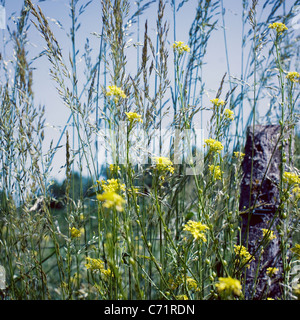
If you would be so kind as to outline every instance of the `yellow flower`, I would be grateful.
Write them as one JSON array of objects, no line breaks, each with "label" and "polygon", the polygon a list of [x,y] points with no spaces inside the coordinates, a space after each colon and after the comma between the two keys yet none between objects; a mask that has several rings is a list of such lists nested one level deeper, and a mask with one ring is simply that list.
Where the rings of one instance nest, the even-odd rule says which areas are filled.
[{"label": "yellow flower", "polygon": [[206,139],[204,140],[205,144],[207,144],[203,146],[205,147],[206,145],[208,146],[211,148],[209,149],[218,153],[221,153],[221,150],[223,150],[223,146],[221,142],[214,139],[209,138],[211,139]]},{"label": "yellow flower", "polygon": [[300,259],[300,244],[296,243],[294,247],[292,248],[291,249],[292,252],[298,256],[297,258]]},{"label": "yellow flower", "polygon": [[190,47],[189,49],[188,45],[184,45],[184,42],[180,41],[175,41],[175,44],[174,42],[173,47],[179,54],[180,55],[184,52],[190,52]]},{"label": "yellow flower", "polygon": [[266,235],[266,239],[269,241],[276,239],[276,234],[275,236],[274,231],[267,229],[262,228],[263,236],[264,238]]},{"label": "yellow flower", "polygon": [[198,289],[197,283],[196,280],[190,277],[186,277],[186,281],[188,289],[190,290],[197,291]]},{"label": "yellow flower", "polygon": [[300,186],[298,185],[297,185],[292,189],[292,193],[294,194],[296,200],[300,200]]},{"label": "yellow flower", "polygon": [[114,164],[110,164],[109,167],[110,171],[113,172],[119,172],[121,170],[119,166]]},{"label": "yellow flower", "polygon": [[143,116],[136,114],[138,113],[130,112],[125,112],[126,115],[129,121],[133,123],[138,122],[144,123],[142,122],[144,121],[140,118]]},{"label": "yellow flower", "polygon": [[195,240],[201,240],[204,242],[206,242],[207,241],[204,233],[205,233],[206,230],[209,229],[207,225],[200,223],[202,222],[198,222],[191,220],[189,220],[184,226],[183,230],[191,233]]},{"label": "yellow flower", "polygon": [[292,82],[295,82],[293,83],[298,82],[299,84],[300,80],[300,74],[297,72],[288,72],[287,76],[285,77]]},{"label": "yellow flower", "polygon": [[172,174],[174,173],[174,169],[172,161],[169,158],[165,157],[153,157],[153,159],[155,162],[156,169],[159,171],[168,171]]},{"label": "yellow flower", "polygon": [[119,180],[117,179],[111,178],[113,179],[108,179],[107,181],[103,180],[100,182],[97,183],[100,184],[104,192],[113,191],[111,192],[116,192],[125,191],[125,184],[121,184]]},{"label": "yellow flower", "polygon": [[80,230],[79,230],[74,227],[70,228],[69,228],[71,235],[72,238],[77,238],[81,236],[81,234]]},{"label": "yellow flower", "polygon": [[235,116],[234,117],[234,112],[231,110],[226,108],[224,111],[224,114],[226,118],[230,120],[234,120]]},{"label": "yellow flower", "polygon": [[118,211],[121,212],[124,210],[123,206],[125,202],[125,200],[119,195],[116,192],[112,191],[106,191],[102,194],[97,195],[97,199],[100,201],[104,202],[103,206],[106,208],[114,208]]},{"label": "yellow flower", "polygon": [[275,267],[271,267],[267,268],[266,274],[270,277],[271,277],[278,273],[279,269]]},{"label": "yellow flower", "polygon": [[234,156],[238,159],[243,159],[245,155],[245,153],[239,152],[234,152]]},{"label": "yellow flower", "polygon": [[219,293],[224,293],[227,295],[231,295],[232,293],[238,296],[241,294],[242,290],[242,286],[239,280],[231,278],[231,277],[224,278],[220,277],[219,280],[219,281],[216,285],[216,287]]},{"label": "yellow flower", "polygon": [[100,270],[104,268],[104,262],[100,259],[95,259],[88,257],[86,257],[87,263],[85,265],[86,268],[92,270],[90,271]]},{"label": "yellow flower", "polygon": [[188,297],[185,295],[177,295],[175,298],[178,300],[188,300]]},{"label": "yellow flower", "polygon": [[216,98],[209,101],[212,102],[216,107],[217,105],[217,107],[221,105],[224,106],[225,105],[225,101],[223,100],[218,99],[220,98]]},{"label": "yellow flower", "polygon": [[288,30],[288,29],[285,24],[284,24],[280,22],[275,22],[271,24],[267,27],[271,29],[275,29],[278,35],[280,35],[284,32],[282,31]]},{"label": "yellow flower", "polygon": [[236,257],[235,261],[238,265],[242,264],[240,265],[246,266],[246,264],[249,269],[250,265],[250,262],[255,259],[254,258],[247,250],[244,246],[240,245],[234,245],[234,251],[236,255]]},{"label": "yellow flower", "polygon": [[222,173],[225,173],[221,171],[220,166],[216,165],[217,166],[213,165],[209,165],[209,170],[213,176],[213,179],[216,180],[221,180],[222,176]]},{"label": "yellow flower", "polygon": [[283,175],[283,181],[288,183],[290,185],[295,184],[299,184],[300,182],[300,176],[295,173],[291,172],[284,172]]},{"label": "yellow flower", "polygon": [[120,97],[122,98],[126,98],[127,97],[123,90],[115,85],[111,85],[113,86],[108,86],[108,91],[106,92],[106,96],[114,96],[114,99],[116,103],[117,103]]},{"label": "yellow flower", "polygon": [[96,271],[100,271],[104,276],[108,277],[112,275],[111,271],[108,267],[108,269],[105,269],[104,262],[100,259],[96,259],[88,257],[86,258],[87,262],[85,265],[86,268],[90,270],[95,272]]}]

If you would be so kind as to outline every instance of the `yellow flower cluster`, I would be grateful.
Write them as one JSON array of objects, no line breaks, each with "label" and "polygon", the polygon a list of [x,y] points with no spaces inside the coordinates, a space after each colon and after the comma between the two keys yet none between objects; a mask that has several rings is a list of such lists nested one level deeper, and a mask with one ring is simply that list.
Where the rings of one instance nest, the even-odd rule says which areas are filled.
[{"label": "yellow flower cluster", "polygon": [[245,153],[239,152],[234,152],[234,156],[238,159],[243,159],[245,155]]},{"label": "yellow flower cluster", "polygon": [[295,173],[291,172],[284,172],[283,175],[283,181],[288,183],[289,185],[296,184],[300,184],[300,176]]},{"label": "yellow flower cluster", "polygon": [[207,144],[203,146],[205,147],[206,145],[208,146],[211,148],[209,149],[218,153],[221,153],[221,150],[223,150],[223,146],[221,142],[214,139],[209,138],[211,139],[206,139],[204,140],[205,144]]},{"label": "yellow flower cluster", "polygon": [[108,91],[106,92],[106,96],[113,96],[116,103],[119,101],[119,98],[125,98],[127,97],[123,90],[115,85],[111,85],[113,86],[108,86]]},{"label": "yellow flower cluster", "polygon": [[113,191],[105,191],[104,193],[100,194],[97,195],[97,199],[102,202],[104,202],[103,205],[103,207],[108,208],[114,208],[118,211],[121,212],[124,210],[123,206],[125,203],[126,202],[120,195]]},{"label": "yellow flower cluster", "polygon": [[222,178],[222,173],[225,173],[221,171],[220,166],[216,165],[209,165],[209,170],[213,176],[214,180],[221,180]]},{"label": "yellow flower cluster", "polygon": [[292,250],[291,251],[295,254],[297,254],[295,255],[299,258],[297,259],[300,259],[300,244],[296,243],[294,247],[290,249]]},{"label": "yellow flower cluster", "polygon": [[202,222],[198,222],[191,220],[189,220],[184,226],[183,230],[191,233],[195,240],[201,240],[204,242],[208,241],[207,240],[205,236],[205,232],[208,228],[209,229],[207,225],[200,223]]},{"label": "yellow flower cluster", "polygon": [[279,269],[275,267],[271,267],[267,268],[266,274],[270,277],[271,277],[278,273]]},{"label": "yellow flower cluster", "polygon": [[74,227],[73,227],[68,230],[70,230],[71,238],[77,238],[81,236],[81,234],[80,230],[79,230]]},{"label": "yellow flower cluster", "polygon": [[139,122],[143,123],[143,120],[141,119],[141,115],[136,114],[138,113],[130,112],[125,112],[126,115],[128,119],[131,123]]},{"label": "yellow flower cluster", "polygon": [[235,116],[234,117],[234,112],[231,110],[226,108],[224,111],[224,114],[226,118],[230,120],[234,120]]},{"label": "yellow flower cluster", "polygon": [[284,32],[282,31],[288,30],[288,29],[285,24],[284,24],[280,22],[275,22],[269,25],[270,30],[271,29],[275,29],[278,35],[280,35]]},{"label": "yellow flower cluster", "polygon": [[114,164],[110,164],[109,167],[110,171],[113,172],[119,172],[121,170],[119,166]]},{"label": "yellow flower cluster", "polygon": [[153,159],[155,162],[156,169],[159,171],[168,171],[172,174],[174,173],[174,169],[172,161],[169,158],[165,157],[153,157]]},{"label": "yellow flower cluster", "polygon": [[298,82],[299,84],[300,80],[300,74],[297,72],[288,72],[287,76],[285,77],[289,80],[294,83]]},{"label": "yellow flower cluster", "polygon": [[180,41],[175,41],[175,43],[173,45],[173,49],[175,49],[179,54],[180,55],[184,52],[190,52],[190,49],[188,45],[184,45],[184,42]]},{"label": "yellow flower cluster", "polygon": [[197,281],[193,278],[189,276],[179,275],[178,275],[175,280],[169,273],[170,278],[169,281],[169,285],[172,290],[174,290],[180,286],[181,285],[186,283],[188,290],[197,291],[199,291],[198,284],[197,286]]},{"label": "yellow flower cluster", "polygon": [[86,258],[87,262],[85,265],[86,268],[91,270],[92,271],[100,271],[103,275],[108,276],[109,276],[112,274],[110,269],[105,269],[104,264],[104,262],[100,259],[96,259],[88,257]]},{"label": "yellow flower cluster", "polygon": [[293,195],[294,193],[295,199],[296,200],[300,200],[300,186],[299,185],[295,186],[292,190]]},{"label": "yellow flower cluster", "polygon": [[212,102],[216,107],[217,105],[217,107],[221,105],[224,106],[225,105],[225,101],[223,100],[218,99],[220,98],[216,98],[209,101]]},{"label": "yellow flower cluster", "polygon": [[216,287],[219,293],[225,294],[229,296],[229,295],[234,294],[238,296],[240,296],[242,291],[242,286],[239,280],[229,277],[225,278],[221,277],[220,276],[219,281],[216,285]]},{"label": "yellow flower cluster", "polygon": [[241,265],[239,264],[246,266],[248,263],[248,269],[250,266],[250,262],[255,259],[254,258],[247,250],[244,246],[240,245],[234,245],[234,251],[236,255],[236,259],[235,260],[238,265]]},{"label": "yellow flower cluster", "polygon": [[121,184],[119,180],[114,178],[112,179],[108,179],[107,181],[103,180],[101,182],[99,181],[96,182],[100,185],[104,192],[116,192],[125,191],[125,184]]},{"label": "yellow flower cluster", "polygon": [[187,276],[186,279],[187,286],[189,290],[198,291],[198,288],[196,280],[191,277]]},{"label": "yellow flower cluster", "polygon": [[178,295],[174,298],[176,298],[176,300],[188,300],[188,297],[185,295]]},{"label": "yellow flower cluster", "polygon": [[264,238],[265,236],[267,240],[270,241],[276,239],[276,234],[275,236],[274,231],[267,229],[262,228],[263,236]]}]

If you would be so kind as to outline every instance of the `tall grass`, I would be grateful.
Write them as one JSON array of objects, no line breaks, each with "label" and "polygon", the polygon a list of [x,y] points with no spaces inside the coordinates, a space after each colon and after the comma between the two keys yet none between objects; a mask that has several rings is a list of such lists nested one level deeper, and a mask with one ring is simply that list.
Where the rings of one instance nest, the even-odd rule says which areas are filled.
[{"label": "tall grass", "polygon": [[[253,261],[254,253],[241,249],[241,215],[247,213],[239,209],[245,129],[251,125],[254,132],[257,124],[280,124],[282,130],[277,144],[283,146],[287,134],[290,153],[286,155],[282,146],[280,190],[280,223],[269,230],[279,232],[283,265],[283,276],[279,294],[273,296],[269,289],[276,277],[268,276],[268,284],[259,299],[299,299],[298,267],[299,261],[299,172],[296,158],[300,141],[295,130],[298,117],[299,82],[291,82],[286,76],[289,71],[299,71],[296,62],[299,56],[294,29],[290,27],[298,1],[287,4],[283,1],[242,1],[241,57],[240,76],[233,76],[230,57],[225,2],[198,0],[187,39],[177,39],[178,17],[189,1],[137,1],[135,6],[128,0],[102,0],[98,26],[92,36],[98,40],[98,47],[91,47],[88,36],[82,54],[85,65],[83,76],[77,68],[79,59],[78,34],[92,1],[70,0],[70,53],[63,50],[43,10],[30,0],[26,0],[13,28],[9,27],[5,53],[11,47],[13,54],[10,60],[1,58],[1,150],[0,263],[6,269],[6,290],[0,290],[3,299],[249,299],[245,294],[247,268]],[[46,106],[36,106],[33,89],[35,71],[33,65],[45,57],[49,64],[49,73],[58,95],[69,113],[69,117],[58,141],[53,141],[49,149],[44,151]],[[223,29],[225,65],[224,74],[215,88],[207,88],[205,76],[206,60],[211,38],[219,29]],[[65,179],[59,195],[55,194],[51,179],[55,157],[62,144],[65,151]],[[29,59],[29,27],[44,39],[45,47],[36,57]],[[290,28],[281,35],[267,26],[274,22],[282,22]],[[267,248],[266,236],[262,236],[257,248]],[[133,68],[128,57],[134,54],[136,58]],[[146,16],[149,11],[157,13],[155,19]],[[263,104],[269,106],[264,115],[260,111]],[[285,172],[292,172],[295,178],[286,178]],[[178,47],[172,45],[178,41],[185,41]],[[231,281],[231,287],[221,282]]]}]

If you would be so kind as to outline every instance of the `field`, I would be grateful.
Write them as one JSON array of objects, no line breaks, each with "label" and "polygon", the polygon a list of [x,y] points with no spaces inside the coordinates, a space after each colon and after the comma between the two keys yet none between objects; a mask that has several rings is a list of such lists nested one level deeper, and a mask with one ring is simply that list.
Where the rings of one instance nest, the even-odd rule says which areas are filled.
[{"label": "field", "polygon": [[[2,42],[0,46],[0,162],[0,300],[300,300],[300,138],[297,125],[299,119],[300,59],[300,1],[264,0],[242,0],[232,14],[232,1],[196,0],[112,0],[92,1],[68,0],[68,15],[60,22],[53,14],[61,15],[54,1],[18,0],[20,11],[11,13],[2,29]],[[275,133],[267,137],[257,138],[262,131],[271,129]],[[0,1],[0,27],[3,22],[4,1]],[[240,27],[229,27],[231,16],[238,21]],[[238,33],[237,46],[232,50],[231,43]],[[212,60],[222,51],[222,62]],[[87,25],[93,25],[93,32],[87,32]],[[46,101],[41,104],[39,100],[44,94]]]}]

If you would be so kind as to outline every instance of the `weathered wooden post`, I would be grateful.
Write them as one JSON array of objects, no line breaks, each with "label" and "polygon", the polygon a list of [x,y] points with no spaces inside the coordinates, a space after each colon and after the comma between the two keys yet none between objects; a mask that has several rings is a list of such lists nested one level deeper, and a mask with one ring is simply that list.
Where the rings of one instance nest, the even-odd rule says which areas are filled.
[{"label": "weathered wooden post", "polygon": [[[279,186],[280,180],[281,152],[280,145],[280,125],[256,125],[253,132],[253,127],[248,127],[245,149],[245,155],[243,163],[243,170],[244,174],[241,185],[240,211],[246,211],[242,216],[242,243],[255,258],[250,264],[250,267],[246,269],[246,299],[260,299],[265,298],[266,291],[268,291],[268,297],[276,298],[281,296],[282,288],[280,283],[282,279],[282,259],[280,249],[280,239],[278,231],[276,227],[280,221],[280,214],[279,210],[280,196]],[[270,229],[273,231],[277,238],[271,240],[264,247],[262,252],[259,245],[263,237],[262,229]],[[269,267],[276,267],[279,271],[273,278],[270,286],[266,272]]]}]

